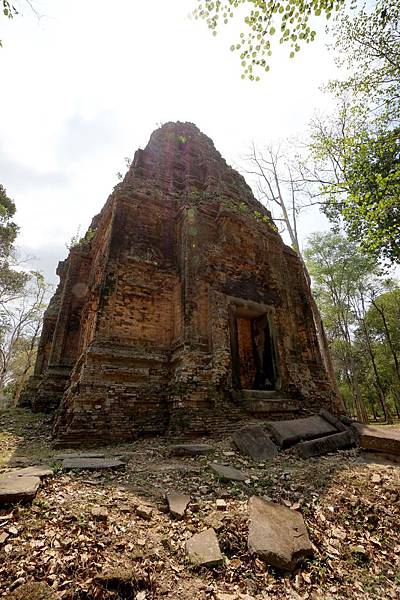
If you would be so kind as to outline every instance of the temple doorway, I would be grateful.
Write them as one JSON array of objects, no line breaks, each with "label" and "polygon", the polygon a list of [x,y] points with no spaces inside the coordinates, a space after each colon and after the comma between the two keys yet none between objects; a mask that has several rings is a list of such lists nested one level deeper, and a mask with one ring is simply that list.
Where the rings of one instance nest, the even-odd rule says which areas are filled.
[{"label": "temple doorway", "polygon": [[231,316],[231,336],[232,374],[234,387],[241,389],[266,390],[276,390],[278,377],[276,356],[270,322],[267,314],[257,315],[244,315],[239,312]]}]

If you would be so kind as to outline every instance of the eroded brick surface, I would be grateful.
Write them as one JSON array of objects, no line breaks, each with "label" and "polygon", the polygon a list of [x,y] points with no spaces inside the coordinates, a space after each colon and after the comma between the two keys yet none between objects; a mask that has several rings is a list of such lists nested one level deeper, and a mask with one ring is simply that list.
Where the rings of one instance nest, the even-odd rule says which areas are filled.
[{"label": "eroded brick surface", "polygon": [[54,431],[61,443],[78,444],[82,441],[128,440],[138,434],[163,432],[166,428],[200,432],[212,431],[216,425],[238,416],[242,409],[230,400],[235,387],[277,390],[286,398],[296,399],[306,411],[317,411],[322,405],[337,413],[338,401],[326,375],[318,347],[309,300],[310,292],[296,254],[282,242],[267,211],[253,196],[243,178],[226,164],[210,140],[189,123],[168,123],[153,133],[145,150],[138,150],[124,180],[116,187],[99,215],[94,218],[86,241],[71,249],[67,260],[59,264],[60,283],[46,313],[35,373],[24,396],[38,410],[59,407]]}]

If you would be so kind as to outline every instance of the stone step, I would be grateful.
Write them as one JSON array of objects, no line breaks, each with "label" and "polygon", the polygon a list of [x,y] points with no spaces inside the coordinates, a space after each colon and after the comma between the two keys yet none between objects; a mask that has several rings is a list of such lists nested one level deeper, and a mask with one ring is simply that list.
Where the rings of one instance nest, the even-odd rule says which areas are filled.
[{"label": "stone step", "polygon": [[288,413],[294,413],[300,410],[300,407],[298,403],[291,399],[285,398],[276,398],[272,399],[259,399],[261,400],[250,399],[244,402],[243,406],[247,411],[256,416],[273,416]]},{"label": "stone step", "polygon": [[242,393],[245,398],[268,399],[275,398],[279,398],[280,396],[279,392],[275,390],[258,390],[244,389],[240,391],[242,392]]}]

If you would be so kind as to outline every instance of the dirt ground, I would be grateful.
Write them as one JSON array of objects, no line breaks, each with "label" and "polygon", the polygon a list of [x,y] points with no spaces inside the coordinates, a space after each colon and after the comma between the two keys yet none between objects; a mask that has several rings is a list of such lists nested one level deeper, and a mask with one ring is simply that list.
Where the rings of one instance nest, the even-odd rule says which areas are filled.
[{"label": "dirt ground", "polygon": [[[31,414],[23,409],[0,414],[0,473],[14,466],[42,463],[55,467],[54,476],[45,481],[32,504],[0,510],[0,539],[5,538],[0,544],[0,597],[4,598],[123,599],[147,600],[164,598],[180,600],[325,599],[400,599],[400,467],[360,463],[357,450],[344,451],[318,459],[300,460],[290,451],[281,452],[274,460],[258,464],[244,458],[232,447],[230,439],[206,438],[215,450],[212,455],[189,458],[172,457],[167,450],[172,440],[161,437],[141,440],[131,444],[102,448],[106,455],[122,457],[127,467],[113,471],[61,471],[60,463],[54,462],[50,434],[51,422],[48,416]],[[304,516],[314,548],[314,556],[291,574],[280,572],[251,557],[247,550],[247,501],[253,495],[258,495],[300,511]],[[194,568],[186,559],[185,540],[206,527],[215,527],[225,563],[217,568]],[[185,519],[175,520],[169,515],[164,494],[173,490],[187,493],[192,497]],[[250,475],[246,483],[218,480],[208,466],[213,459],[240,468]],[[23,586],[32,582],[45,582],[50,596]],[[139,517],[137,509],[144,506],[152,508],[150,519]],[[102,521],[91,512],[94,507],[105,507],[106,513]],[[217,510],[216,501],[223,497],[228,505],[225,511]]]}]

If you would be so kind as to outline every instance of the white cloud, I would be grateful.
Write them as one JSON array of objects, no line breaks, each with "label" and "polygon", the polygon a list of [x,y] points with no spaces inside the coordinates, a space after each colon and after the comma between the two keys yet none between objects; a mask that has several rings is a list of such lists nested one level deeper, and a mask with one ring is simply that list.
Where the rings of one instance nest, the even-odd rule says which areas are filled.
[{"label": "white cloud", "polygon": [[[318,87],[335,71],[332,58],[321,41],[304,48],[295,60],[288,60],[288,49],[280,50],[273,56],[273,70],[258,84],[240,80],[240,60],[228,47],[236,40],[237,30],[228,28],[214,39],[204,25],[187,17],[195,0],[136,2],[129,0],[84,0],[36,0],[35,5],[43,17],[38,21],[28,12],[10,22],[3,19],[1,36],[4,46],[0,53],[2,80],[0,136],[2,152],[0,159],[0,181],[7,183],[9,193],[16,201],[21,232],[20,242],[43,257],[47,269],[57,267],[55,253],[44,248],[61,248],[76,232],[80,224],[83,232],[103,205],[116,182],[116,172],[124,169],[124,156],[132,156],[137,147],[143,147],[158,123],[174,120],[195,122],[212,140],[229,163],[239,163],[251,140],[261,144],[299,132],[305,127],[315,108],[327,104]],[[315,223],[315,215],[308,220]]]}]

